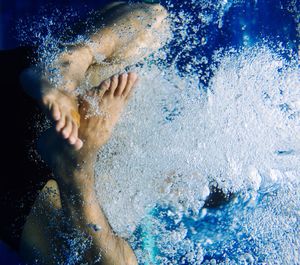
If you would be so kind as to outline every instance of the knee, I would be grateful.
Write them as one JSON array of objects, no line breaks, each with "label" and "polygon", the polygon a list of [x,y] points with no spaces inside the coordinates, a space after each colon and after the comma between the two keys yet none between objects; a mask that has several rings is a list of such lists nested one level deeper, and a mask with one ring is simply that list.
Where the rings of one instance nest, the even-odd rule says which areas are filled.
[{"label": "knee", "polygon": [[166,8],[159,4],[154,4],[153,7],[160,16],[164,19],[166,19],[168,15],[168,13],[166,9]]},{"label": "knee", "polygon": [[147,5],[147,9],[151,12],[151,16],[158,22],[162,22],[165,21],[168,15],[167,11],[162,5],[158,4],[145,4]]},{"label": "knee", "polygon": [[159,4],[142,4],[144,5],[143,10],[143,12],[147,12],[146,13],[145,17],[148,17],[148,22],[146,19],[145,22],[149,25],[151,25],[151,28],[157,31],[162,35],[166,35],[165,36],[169,35],[170,28],[170,24],[168,18],[167,20],[168,14],[167,10],[161,5]]}]

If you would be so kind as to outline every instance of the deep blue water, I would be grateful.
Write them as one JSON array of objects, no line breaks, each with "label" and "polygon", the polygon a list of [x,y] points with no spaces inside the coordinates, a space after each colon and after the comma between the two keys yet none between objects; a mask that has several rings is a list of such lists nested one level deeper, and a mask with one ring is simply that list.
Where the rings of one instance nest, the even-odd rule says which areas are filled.
[{"label": "deep blue water", "polygon": [[[203,51],[195,50],[195,54],[203,53],[208,54],[219,47],[236,46],[244,44],[243,38],[246,34],[249,38],[248,45],[265,38],[276,40],[280,40],[293,49],[296,49],[296,44],[300,42],[297,38],[296,27],[296,22],[291,12],[288,12],[287,7],[291,1],[285,0],[256,0],[258,1],[249,0],[242,4],[233,6],[229,0],[225,7],[224,26],[220,29],[212,25],[204,29],[205,33],[209,34],[207,44],[204,46]],[[98,8],[112,1],[108,0],[95,1],[91,0],[87,1],[72,0],[52,1],[39,0],[31,1],[7,1],[1,0],[0,5],[0,26],[0,49],[12,48],[19,45],[20,41],[16,40],[17,33],[15,29],[20,19],[29,18],[34,16],[42,12],[44,15],[51,14],[53,9],[57,8],[62,10],[73,8],[79,13],[84,14],[89,11]],[[191,1],[168,0],[160,2],[174,13],[184,11],[193,16],[195,25],[201,22],[196,17],[199,12],[213,14],[213,21],[217,16],[217,10],[204,10],[201,6],[197,6]],[[198,33],[203,35],[203,30]],[[213,3],[218,1],[210,1]],[[171,8],[170,3],[173,5]],[[242,29],[246,26],[245,30]]]}]

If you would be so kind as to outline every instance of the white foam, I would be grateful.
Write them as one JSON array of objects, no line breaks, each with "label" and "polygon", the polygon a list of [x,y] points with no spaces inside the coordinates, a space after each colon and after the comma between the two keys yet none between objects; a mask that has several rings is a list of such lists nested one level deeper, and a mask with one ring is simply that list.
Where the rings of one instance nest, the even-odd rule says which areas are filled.
[{"label": "white foam", "polygon": [[[171,203],[183,212],[190,208],[199,210],[207,195],[209,181],[214,180],[223,188],[233,191],[252,189],[257,190],[268,183],[281,180],[280,174],[293,171],[298,175],[300,162],[299,155],[300,151],[298,105],[292,103],[300,99],[300,85],[296,67],[278,56],[265,47],[257,47],[239,52],[234,52],[219,56],[220,63],[215,72],[210,84],[208,95],[202,94],[194,81],[172,75],[172,83],[166,79],[156,67],[139,69],[140,83],[132,100],[108,145],[101,150],[97,167],[97,188],[100,202],[114,230],[121,235],[128,236],[132,233],[139,222],[156,203]],[[172,118],[171,123],[165,118]],[[283,111],[285,105],[288,110]]]}]

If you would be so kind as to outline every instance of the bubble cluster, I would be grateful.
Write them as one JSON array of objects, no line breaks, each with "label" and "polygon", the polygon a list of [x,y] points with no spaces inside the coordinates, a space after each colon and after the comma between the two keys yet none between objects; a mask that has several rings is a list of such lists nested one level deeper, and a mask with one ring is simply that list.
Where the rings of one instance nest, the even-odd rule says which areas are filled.
[{"label": "bubble cluster", "polygon": [[[274,187],[284,185],[296,180],[299,173],[299,118],[299,86],[300,82],[296,60],[287,60],[266,46],[258,46],[250,48],[217,53],[215,56],[216,66],[206,94],[200,91],[197,81],[172,75],[172,83],[155,66],[139,69],[140,83],[134,96],[108,144],[100,152],[96,168],[97,178],[97,189],[100,202],[114,230],[123,236],[128,237],[157,204],[170,206],[174,211],[173,221],[177,219],[177,223],[184,225],[184,216],[198,216],[209,193],[209,185],[213,182],[224,190],[237,193],[244,192],[246,197],[252,195],[251,191],[263,191],[270,192]],[[195,248],[194,244],[182,230],[176,237],[177,229],[166,230],[160,222],[151,229],[151,234],[162,234],[164,240],[156,242],[160,251],[165,252],[160,258],[170,255],[169,247],[175,251],[172,263],[165,262],[161,264],[184,264],[174,260],[181,256],[187,258],[187,249],[182,242],[186,241],[190,248]],[[264,228],[273,231],[272,223],[268,222],[270,226]],[[259,209],[247,217],[258,215]],[[244,253],[244,259],[252,259]]]}]

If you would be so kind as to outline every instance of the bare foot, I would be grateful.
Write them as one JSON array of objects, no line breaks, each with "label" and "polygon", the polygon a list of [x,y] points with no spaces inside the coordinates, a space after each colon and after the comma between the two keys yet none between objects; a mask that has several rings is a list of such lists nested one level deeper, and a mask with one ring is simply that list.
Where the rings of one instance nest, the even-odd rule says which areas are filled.
[{"label": "bare foot", "polygon": [[[44,69],[40,66],[33,66],[23,71],[21,75],[21,82],[26,93],[28,94],[38,101],[49,116],[56,124],[56,130],[66,141],[77,149],[82,148],[82,142],[78,137],[78,129],[80,125],[80,116],[78,112],[78,104],[76,95],[74,93],[75,90],[80,84],[84,78],[87,69],[92,62],[92,56],[88,48],[84,46],[74,46],[59,54],[57,56],[49,66],[50,69],[54,69],[55,74],[51,74],[51,72],[48,68]],[[55,79],[56,81],[51,81],[51,79]]]},{"label": "bare foot", "polygon": [[[55,123],[56,130],[69,144],[74,146],[78,151],[82,146],[82,141],[78,137],[78,129],[80,125],[80,116],[78,112],[78,104],[76,96],[73,93],[71,89],[67,90],[60,89],[52,87],[49,83],[45,78],[41,77],[42,76],[38,69],[33,67],[25,70],[21,75],[21,82],[26,93],[33,97],[42,107],[48,115]],[[70,87],[72,84],[69,84]],[[75,90],[75,87],[72,89]]]},{"label": "bare foot", "polygon": [[89,101],[83,100],[80,105],[79,110],[81,118],[81,126],[79,132],[80,137],[88,148],[95,148],[99,149],[103,144],[105,144],[110,137],[113,129],[119,119],[122,112],[128,101],[133,90],[132,90],[137,80],[137,75],[134,73],[124,73],[120,75],[115,75],[109,79],[101,83],[100,87],[89,92],[89,96],[91,96],[99,98],[99,107],[101,114],[95,114],[91,116],[88,112],[91,108]]},{"label": "bare foot", "polygon": [[[89,112],[93,108],[88,101],[82,99],[79,108],[79,114],[81,118],[81,125],[79,129],[79,137],[83,140],[84,145],[79,152],[76,144],[72,146],[65,143],[65,141],[56,135],[53,131],[53,129],[49,130],[40,140],[38,149],[43,158],[53,167],[54,172],[59,172],[59,174],[66,169],[66,165],[68,165],[68,170],[72,170],[72,163],[76,167],[78,162],[86,160],[89,155],[92,156],[98,151],[100,147],[106,143],[110,137],[113,129],[120,117],[123,110],[127,104],[137,79],[137,74],[133,73],[116,75],[105,81],[98,87],[89,92],[89,96],[94,98],[98,103],[98,107],[101,109],[101,114],[90,115]],[[70,132],[72,137],[74,131]]]},{"label": "bare foot", "polygon": [[42,97],[42,103],[44,107],[56,123],[56,130],[63,138],[67,140],[70,145],[73,145],[76,150],[78,150],[82,147],[83,143],[78,137],[78,129],[80,126],[80,116],[78,112],[78,105],[76,96],[69,92],[63,91],[58,89],[54,89]]},{"label": "bare foot", "polygon": [[102,111],[102,115],[87,116],[92,107],[87,101],[83,100],[79,108],[79,113],[81,117],[81,125],[79,129],[79,134],[85,145],[78,151],[65,143],[61,143],[62,139],[51,129],[40,139],[40,153],[52,168],[59,187],[62,200],[67,210],[66,212],[71,211],[68,216],[73,223],[75,227],[86,231],[87,227],[86,222],[90,223],[90,220],[100,224],[103,230],[100,235],[88,230],[87,232],[92,236],[94,244],[91,249],[86,252],[88,260],[90,254],[92,259],[101,252],[101,264],[137,264],[135,255],[128,243],[124,240],[114,234],[105,216],[99,207],[94,190],[94,167],[97,151],[109,138],[114,127],[119,119],[122,112],[128,101],[138,76],[134,73],[130,73],[112,77],[104,82],[97,88],[89,92],[89,96],[93,97]]}]

